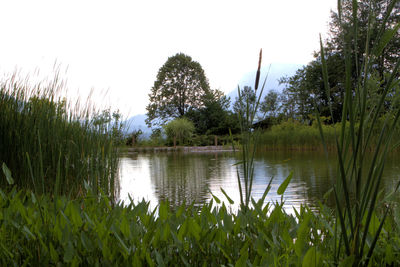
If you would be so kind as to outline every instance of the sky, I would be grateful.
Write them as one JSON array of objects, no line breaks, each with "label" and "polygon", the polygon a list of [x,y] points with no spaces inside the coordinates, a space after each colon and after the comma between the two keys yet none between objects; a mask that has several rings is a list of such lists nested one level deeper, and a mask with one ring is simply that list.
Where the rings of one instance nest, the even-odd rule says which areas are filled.
[{"label": "sky", "polygon": [[1,0],[0,5],[1,14],[0,19],[0,80],[17,71],[21,77],[29,76],[32,80],[51,79],[57,71],[68,86],[68,98],[73,99],[78,95],[85,100],[92,90],[92,100],[101,107],[111,106],[113,110],[118,109],[126,117],[145,113],[150,91],[159,70],[168,58],[180,52],[190,56],[202,66],[212,88],[228,93],[235,89],[242,76],[257,67],[259,49],[263,48],[263,65],[278,63],[306,64],[313,59],[312,55],[319,47],[319,34],[326,38],[331,8],[335,10],[337,0],[249,0],[245,1],[205,0],[200,1],[182,0],[101,1],[75,0],[64,1],[54,0],[45,1],[37,0]]}]

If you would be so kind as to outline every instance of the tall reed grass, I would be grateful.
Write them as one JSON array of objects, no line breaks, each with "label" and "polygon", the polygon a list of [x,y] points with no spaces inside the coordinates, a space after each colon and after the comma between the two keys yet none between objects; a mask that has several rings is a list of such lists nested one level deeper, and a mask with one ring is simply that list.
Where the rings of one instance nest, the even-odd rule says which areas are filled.
[{"label": "tall reed grass", "polygon": [[[259,146],[261,150],[324,150],[320,140],[320,133],[317,124],[310,126],[296,121],[290,120],[276,125],[271,126],[271,128],[263,131],[260,136]],[[335,139],[335,129],[339,129],[339,124],[334,125],[322,125],[323,130],[328,150],[333,150],[336,144]]]},{"label": "tall reed grass", "polygon": [[[28,79],[21,79],[14,75],[0,82],[0,162],[6,164],[12,171],[16,185],[20,188],[27,188],[32,189],[39,193],[64,194],[75,196],[83,192],[83,182],[89,183],[95,192],[102,191],[114,199],[118,160],[117,152],[114,146],[120,126],[118,114],[111,115],[108,109],[101,113],[95,109],[89,100],[83,105],[78,101],[73,104],[67,102],[65,98],[59,97],[65,89],[64,84],[56,77],[48,83],[31,84]],[[6,186],[5,179],[0,179],[0,186]]]},{"label": "tall reed grass", "polygon": [[[335,245],[334,260],[337,265],[340,261],[345,261],[348,266],[368,266],[380,237],[388,213],[391,209],[390,205],[384,205],[379,200],[380,186],[386,158],[393,147],[393,140],[400,114],[400,109],[398,105],[387,106],[389,96],[398,80],[400,58],[383,87],[374,89],[380,92],[378,101],[372,103],[367,101],[371,89],[369,81],[373,75],[374,60],[380,55],[387,44],[399,29],[400,25],[387,25],[387,21],[397,1],[391,1],[387,9],[374,46],[370,48],[370,24],[374,18],[370,12],[367,38],[362,60],[362,66],[358,66],[359,59],[352,53],[350,48],[354,45],[354,50],[357,51],[358,33],[357,19],[358,9],[358,2],[353,0],[353,26],[351,38],[344,39],[346,77],[344,107],[343,105],[341,127],[336,136],[336,144],[338,163],[338,172],[337,183],[333,188],[336,204]],[[321,57],[323,68],[323,77],[328,96],[331,94],[328,82],[328,75],[324,48],[321,40]],[[374,131],[381,115],[385,113],[382,127],[379,132],[379,136],[372,152],[369,148],[373,142]],[[341,17],[341,1],[338,1],[339,21]],[[324,135],[321,123],[319,123],[322,138],[324,141]],[[372,154],[372,161],[365,161]],[[379,218],[379,211],[383,211]],[[399,186],[394,189],[395,193]]]},{"label": "tall reed grass", "polygon": [[[336,133],[340,132],[342,125],[341,123],[329,124],[321,124],[322,131],[324,136],[324,145],[321,141],[321,135],[318,123],[314,122],[311,126],[299,122],[295,120],[288,120],[272,126],[268,129],[261,131],[259,143],[259,150],[316,150],[323,151],[325,144],[327,150],[332,151],[336,151]],[[371,151],[375,148],[378,143],[380,132],[387,120],[391,120],[394,118],[387,118],[387,116],[379,117],[372,127],[372,132],[367,149]],[[393,139],[391,143],[394,151],[398,150],[399,140]],[[394,136],[400,136],[400,128],[397,124],[394,129]],[[355,126],[355,130],[361,125],[358,121]],[[347,126],[345,131],[349,131],[349,127]]]}]

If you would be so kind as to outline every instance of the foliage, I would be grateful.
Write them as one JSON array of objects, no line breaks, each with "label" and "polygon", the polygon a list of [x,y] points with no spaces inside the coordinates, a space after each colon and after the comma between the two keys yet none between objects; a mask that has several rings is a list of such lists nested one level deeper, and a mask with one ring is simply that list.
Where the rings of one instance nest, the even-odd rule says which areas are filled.
[{"label": "foliage", "polygon": [[[111,115],[109,109],[99,113],[93,112],[91,107],[70,106],[65,99],[57,99],[56,95],[63,89],[55,80],[48,84],[34,85],[26,84],[14,78],[0,82],[0,162],[5,162],[14,174],[15,183],[18,187],[32,189],[40,193],[51,193],[57,191],[62,194],[81,194],[84,181],[88,181],[96,192],[101,190],[113,197],[115,189],[115,179],[118,157],[116,147],[121,141],[121,129],[120,116],[118,112]],[[0,184],[6,186],[3,179]]]},{"label": "foliage", "polygon": [[205,95],[204,100],[204,106],[198,109],[193,109],[186,114],[186,117],[194,123],[196,129],[196,133],[200,135],[206,135],[211,134],[220,135],[224,135],[229,133],[229,129],[234,129],[235,133],[238,127],[231,118],[232,114],[229,110],[230,103],[230,99],[225,96],[222,91],[216,90],[210,90],[210,92]]},{"label": "foliage", "polygon": [[352,64],[354,69],[358,69],[353,73],[362,73],[362,68],[364,53],[368,47],[378,49],[378,45],[382,32],[382,25],[385,25],[384,31],[391,35],[390,30],[394,30],[392,38],[376,56],[375,63],[371,70],[376,71],[380,80],[384,79],[384,74],[392,72],[395,65],[400,54],[399,50],[400,42],[400,32],[396,28],[400,21],[400,3],[392,0],[357,1],[357,10],[353,13],[353,2],[349,0],[342,0],[340,12],[332,12],[329,26],[330,32],[330,37],[326,42],[326,53],[328,56],[332,53],[338,52],[344,54],[345,50],[353,57]]},{"label": "foliage", "polygon": [[[333,118],[332,122],[340,121],[343,102],[344,88],[344,73],[343,60],[338,53],[327,58],[327,62],[328,70],[330,74],[328,82],[331,89],[329,99],[324,86],[324,82],[322,76],[322,64],[320,59],[317,59],[297,71],[294,76],[281,78],[280,83],[287,85],[283,92],[287,97],[289,101],[283,104],[287,110],[292,109],[292,118],[297,118],[303,122],[307,122],[309,114],[314,114],[316,110],[323,116],[327,117],[331,116]],[[332,115],[328,106],[329,101],[332,105]]]},{"label": "foliage", "polygon": [[248,112],[255,109],[257,97],[255,91],[249,86],[244,86],[242,90],[241,91],[239,87],[238,90],[240,93],[235,99],[235,101],[233,105],[233,109],[236,114],[240,114],[243,116]]},{"label": "foliage", "polygon": [[181,118],[171,121],[163,127],[168,139],[173,142],[175,146],[176,145],[176,141],[179,141],[179,144],[182,145],[193,135],[195,129],[193,123],[187,119],[185,118]]},{"label": "foliage", "polygon": [[140,141],[139,138],[143,133],[141,129],[137,129],[139,130],[133,130],[125,139],[125,143],[127,146],[131,146],[134,145],[133,142],[134,140],[136,144],[137,143]]},{"label": "foliage", "polygon": [[[271,266],[336,266],[331,257],[334,252],[334,220],[331,210],[321,205],[321,212],[316,214],[306,207],[295,210],[293,215],[287,214],[283,208],[283,203],[266,203],[253,201],[253,207],[233,213],[215,197],[210,202],[199,207],[183,205],[171,209],[168,203],[162,202],[152,211],[148,202],[131,203],[127,205],[120,203],[111,208],[109,197],[102,195],[93,195],[89,187],[85,197],[80,197],[74,200],[64,197],[52,198],[48,195],[38,195],[33,192],[13,189],[8,192],[0,191],[0,266],[47,266],[51,265],[90,266],[160,266],[183,265],[206,266],[236,265]],[[400,242],[399,231],[399,207],[392,210],[394,216],[385,222],[383,230],[388,239],[381,239],[371,260],[372,266],[399,265]],[[340,266],[345,266],[351,259],[345,257],[345,252],[341,250]],[[376,229],[378,221],[369,228],[372,232]]]},{"label": "foliage", "polygon": [[[281,107],[280,105],[279,98],[279,94],[278,92],[274,90],[270,90],[266,96],[264,97],[263,101],[260,105],[260,111],[265,114],[269,116],[268,117],[272,118],[276,118]],[[262,116],[265,117],[265,116],[266,115]]]},{"label": "foliage", "polygon": [[[294,118],[306,122],[309,115],[317,111],[323,116],[331,118],[331,123],[340,122],[342,118],[342,111],[344,103],[345,87],[346,82],[351,83],[353,92],[358,85],[358,77],[366,71],[363,69],[365,52],[374,53],[374,63],[369,71],[371,75],[374,75],[380,85],[375,91],[375,95],[366,95],[371,100],[380,96],[400,55],[399,49],[400,43],[400,2],[395,2],[392,7],[389,0],[367,1],[357,1],[357,11],[353,12],[353,0],[342,0],[340,6],[340,12],[331,12],[330,35],[324,45],[326,70],[329,74],[326,81],[330,89],[328,94],[324,83],[322,61],[320,54],[315,52],[315,60],[300,69],[292,77],[284,77],[279,81],[286,86],[283,92],[282,101],[283,111],[287,118]],[[382,37],[388,40],[382,48],[378,44]],[[352,68],[351,74],[346,76],[346,63]],[[387,98],[385,105],[385,111],[393,99]],[[394,95],[396,91],[392,87],[389,94]],[[374,46],[374,51],[366,51],[367,46],[370,50]],[[380,26],[385,23],[384,29]],[[349,81],[344,80],[347,76]]]},{"label": "foliage", "polygon": [[169,57],[165,64],[160,69],[149,96],[150,103],[147,107],[147,117],[146,122],[150,128],[153,125],[162,125],[172,118],[178,118],[183,117],[186,113],[192,109],[197,109],[204,106],[204,97],[210,91],[208,81],[201,66],[198,62],[192,60],[192,58],[182,53],[179,53],[172,57]]}]

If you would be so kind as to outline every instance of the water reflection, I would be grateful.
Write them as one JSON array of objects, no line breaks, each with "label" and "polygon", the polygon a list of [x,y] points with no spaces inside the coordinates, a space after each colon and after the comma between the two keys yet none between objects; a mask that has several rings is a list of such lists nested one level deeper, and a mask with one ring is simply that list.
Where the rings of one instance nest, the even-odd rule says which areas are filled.
[{"label": "water reflection", "polygon": [[[150,201],[153,208],[159,201],[168,200],[173,205],[179,205],[185,202],[199,204],[210,201],[212,197],[209,191],[222,200],[226,200],[220,189],[222,187],[235,203],[234,210],[240,202],[235,162],[239,160],[238,155],[231,153],[171,153],[155,153],[125,155],[121,158],[120,171],[120,201],[129,202],[128,193],[135,202],[143,198]],[[277,195],[277,189],[292,170],[294,175],[284,195],[285,208],[298,207],[302,204],[307,204],[312,208],[318,207],[318,203],[335,182],[334,177],[336,165],[333,154],[327,158],[323,153],[311,152],[269,152],[258,156],[255,161],[255,173],[252,195],[256,201],[261,198],[271,178],[273,178],[271,190],[267,197],[266,202],[280,201],[282,197]],[[384,187],[391,188],[395,182],[399,168],[396,160],[388,161],[386,175],[391,179],[385,179]]]}]

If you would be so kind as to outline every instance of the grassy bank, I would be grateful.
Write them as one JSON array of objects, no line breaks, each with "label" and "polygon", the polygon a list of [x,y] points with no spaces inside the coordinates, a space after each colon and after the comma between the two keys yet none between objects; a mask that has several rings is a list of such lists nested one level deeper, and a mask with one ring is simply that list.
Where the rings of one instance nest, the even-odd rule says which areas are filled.
[{"label": "grassy bank", "polygon": [[[316,123],[311,126],[290,120],[276,125],[271,126],[271,128],[261,131],[259,145],[261,150],[323,150],[320,132]],[[328,149],[334,149],[336,144],[335,141],[335,130],[340,129],[339,125],[324,125],[322,126]]]},{"label": "grassy bank", "polygon": [[[260,150],[317,150],[324,151],[323,143],[321,141],[321,134],[317,123],[315,122],[310,126],[293,120],[289,120],[276,125],[271,126],[270,129],[262,130],[259,141]],[[321,126],[324,136],[324,140],[328,150],[334,151],[336,148],[336,139],[340,134],[342,125],[340,122],[335,124],[322,124]],[[386,117],[382,117],[377,120],[372,128],[372,134],[369,149],[372,150],[377,144],[381,130],[387,118]],[[394,138],[391,144],[395,149],[400,141],[400,138]],[[400,136],[400,129],[399,125],[396,125],[395,136]],[[349,134],[349,128],[348,127],[349,123],[346,123],[346,134]],[[356,123],[355,129],[358,129],[360,123]],[[366,127],[368,130],[370,127]]]},{"label": "grassy bank", "polygon": [[[56,80],[45,84],[33,84],[13,78],[0,81],[0,162],[6,164],[13,172],[15,183],[18,187],[32,189],[36,192],[41,193],[76,195],[83,192],[83,182],[88,182],[96,192],[100,190],[108,194],[113,195],[115,191],[115,178],[118,161],[117,151],[114,149],[119,125],[116,116],[112,117],[109,111],[97,112],[89,102],[83,105],[79,103],[70,104],[63,98],[57,97],[64,89],[61,83]],[[1,187],[7,186],[2,178],[0,182]]]}]

